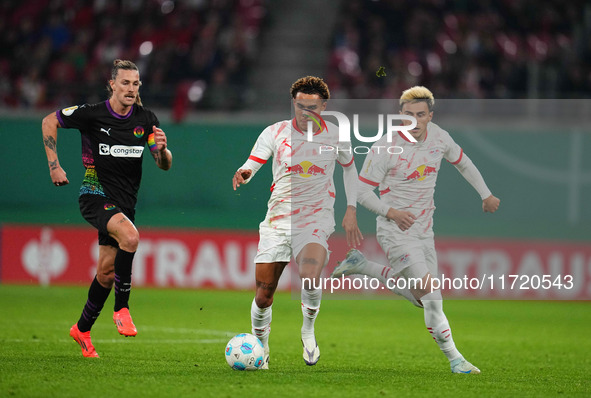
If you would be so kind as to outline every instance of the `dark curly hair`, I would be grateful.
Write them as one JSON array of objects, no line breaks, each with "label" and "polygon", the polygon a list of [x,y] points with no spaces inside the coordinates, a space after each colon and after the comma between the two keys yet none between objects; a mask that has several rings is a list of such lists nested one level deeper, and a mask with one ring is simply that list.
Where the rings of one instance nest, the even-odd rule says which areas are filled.
[{"label": "dark curly hair", "polygon": [[290,92],[293,99],[295,98],[298,92],[306,94],[316,94],[320,96],[324,101],[330,99],[330,92],[325,82],[320,78],[312,76],[307,76],[299,79],[292,84]]}]

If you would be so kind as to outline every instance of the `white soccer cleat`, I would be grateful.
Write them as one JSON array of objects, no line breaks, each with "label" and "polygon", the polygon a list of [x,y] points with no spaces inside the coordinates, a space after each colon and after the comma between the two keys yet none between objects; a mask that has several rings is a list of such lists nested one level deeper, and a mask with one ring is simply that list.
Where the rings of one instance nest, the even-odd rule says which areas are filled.
[{"label": "white soccer cleat", "polygon": [[333,271],[330,276],[332,278],[337,278],[341,276],[346,276],[356,274],[363,274],[363,271],[367,262],[367,261],[363,254],[359,250],[355,249],[351,249],[347,254],[345,259],[337,265],[337,266]]},{"label": "white soccer cleat", "polygon": [[318,361],[320,357],[320,351],[314,336],[306,338],[302,337],[303,351],[303,358],[307,366],[311,366],[315,365]]},{"label": "white soccer cleat", "polygon": [[480,370],[462,357],[453,360],[450,364],[452,373],[471,374],[481,374]]},{"label": "white soccer cleat", "polygon": [[264,361],[263,365],[261,365],[260,369],[267,370],[269,369],[270,351],[268,344],[267,346],[264,346]]}]

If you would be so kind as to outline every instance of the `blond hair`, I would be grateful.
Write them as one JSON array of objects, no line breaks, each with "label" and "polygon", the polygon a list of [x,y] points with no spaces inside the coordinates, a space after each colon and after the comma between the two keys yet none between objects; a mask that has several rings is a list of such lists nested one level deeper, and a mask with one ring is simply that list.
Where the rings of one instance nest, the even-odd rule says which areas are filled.
[{"label": "blond hair", "polygon": [[[139,70],[135,63],[131,61],[127,60],[116,59],[113,63],[113,67],[111,71],[111,80],[116,80],[117,74],[120,69],[125,70],[134,70],[139,72]],[[135,102],[138,105],[142,106],[142,102],[138,91]],[[113,95],[113,91],[108,83],[107,88],[109,95],[109,99]],[[140,83],[141,86],[141,80]]]},{"label": "blond hair", "polygon": [[426,103],[430,112],[433,110],[434,104],[435,102],[433,94],[430,90],[423,86],[414,86],[404,91],[401,96],[399,103],[402,110],[403,105],[407,103],[411,103],[424,102]]}]

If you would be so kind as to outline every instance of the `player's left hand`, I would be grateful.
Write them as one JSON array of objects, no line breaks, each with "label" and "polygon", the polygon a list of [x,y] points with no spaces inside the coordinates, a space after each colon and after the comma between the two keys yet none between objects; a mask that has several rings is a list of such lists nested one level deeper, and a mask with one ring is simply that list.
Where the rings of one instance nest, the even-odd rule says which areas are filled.
[{"label": "player's left hand", "polygon": [[483,200],[483,202],[482,207],[484,212],[488,212],[493,213],[497,210],[500,204],[500,199],[494,196],[495,195],[490,195],[490,196]]},{"label": "player's left hand", "polygon": [[343,219],[342,226],[346,232],[347,242],[348,246],[352,247],[356,247],[360,245],[363,238],[362,234],[358,227],[356,216],[356,208],[353,206],[347,206],[347,210]]},{"label": "player's left hand", "polygon": [[162,152],[167,149],[167,139],[166,135],[163,130],[155,126],[153,126],[154,139],[158,150]]},{"label": "player's left hand", "polygon": [[233,189],[235,190],[242,184],[246,184],[246,182],[252,175],[252,170],[248,169],[238,169],[233,177]]}]

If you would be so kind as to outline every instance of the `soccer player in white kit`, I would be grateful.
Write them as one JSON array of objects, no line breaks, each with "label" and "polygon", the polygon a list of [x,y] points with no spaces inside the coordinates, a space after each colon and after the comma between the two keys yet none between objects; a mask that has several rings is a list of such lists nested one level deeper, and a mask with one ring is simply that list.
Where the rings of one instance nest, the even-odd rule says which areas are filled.
[{"label": "soccer player in white kit", "polygon": [[[357,225],[356,214],[356,192],[358,176],[354,163],[350,142],[339,142],[338,128],[334,124],[324,122],[319,114],[325,109],[330,95],[328,87],[321,78],[306,76],[293,83],[291,93],[296,118],[269,125],[259,136],[248,159],[233,176],[233,189],[249,182],[262,165],[272,157],[273,181],[266,217],[259,227],[260,238],[255,263],[256,292],[251,308],[252,331],[261,341],[265,349],[265,363],[262,368],[268,369],[269,359],[269,339],[273,298],[280,276],[293,255],[303,282],[301,293],[301,307],[303,315],[301,334],[304,361],[308,365],[315,365],[321,356],[314,333],[314,324],[319,310],[322,292],[319,278],[329,256],[327,240],[334,230],[334,209],[335,191],[333,183],[333,174],[336,162],[342,165],[347,207],[342,225],[347,235],[347,243],[352,246],[358,245],[362,237]],[[307,137],[310,126],[313,132],[312,138]]]},{"label": "soccer player in white kit", "polygon": [[[343,275],[362,274],[376,278],[386,285],[388,278],[418,278],[422,281],[409,289],[412,295],[402,294],[417,306],[423,308],[426,327],[450,362],[452,373],[479,374],[480,370],[465,359],[457,349],[453,340],[449,323],[442,309],[442,298],[440,290],[432,290],[432,278],[437,276],[437,263],[432,226],[433,222],[435,185],[442,159],[446,160],[455,166],[465,179],[471,184],[481,197],[483,211],[494,213],[498,208],[500,200],[492,195],[477,168],[447,132],[432,122],[434,99],[433,95],[426,87],[416,86],[403,92],[400,101],[400,113],[414,117],[418,124],[409,132],[418,142],[411,142],[402,132],[388,144],[386,136],[376,142],[369,153],[359,174],[358,201],[365,207],[377,214],[377,238],[388,259],[390,267],[366,260],[362,253],[354,249],[349,252],[346,259],[332,272],[332,278]],[[403,148],[402,154],[390,154],[383,148],[396,145]],[[373,192],[376,187],[380,190],[380,198]]]}]

